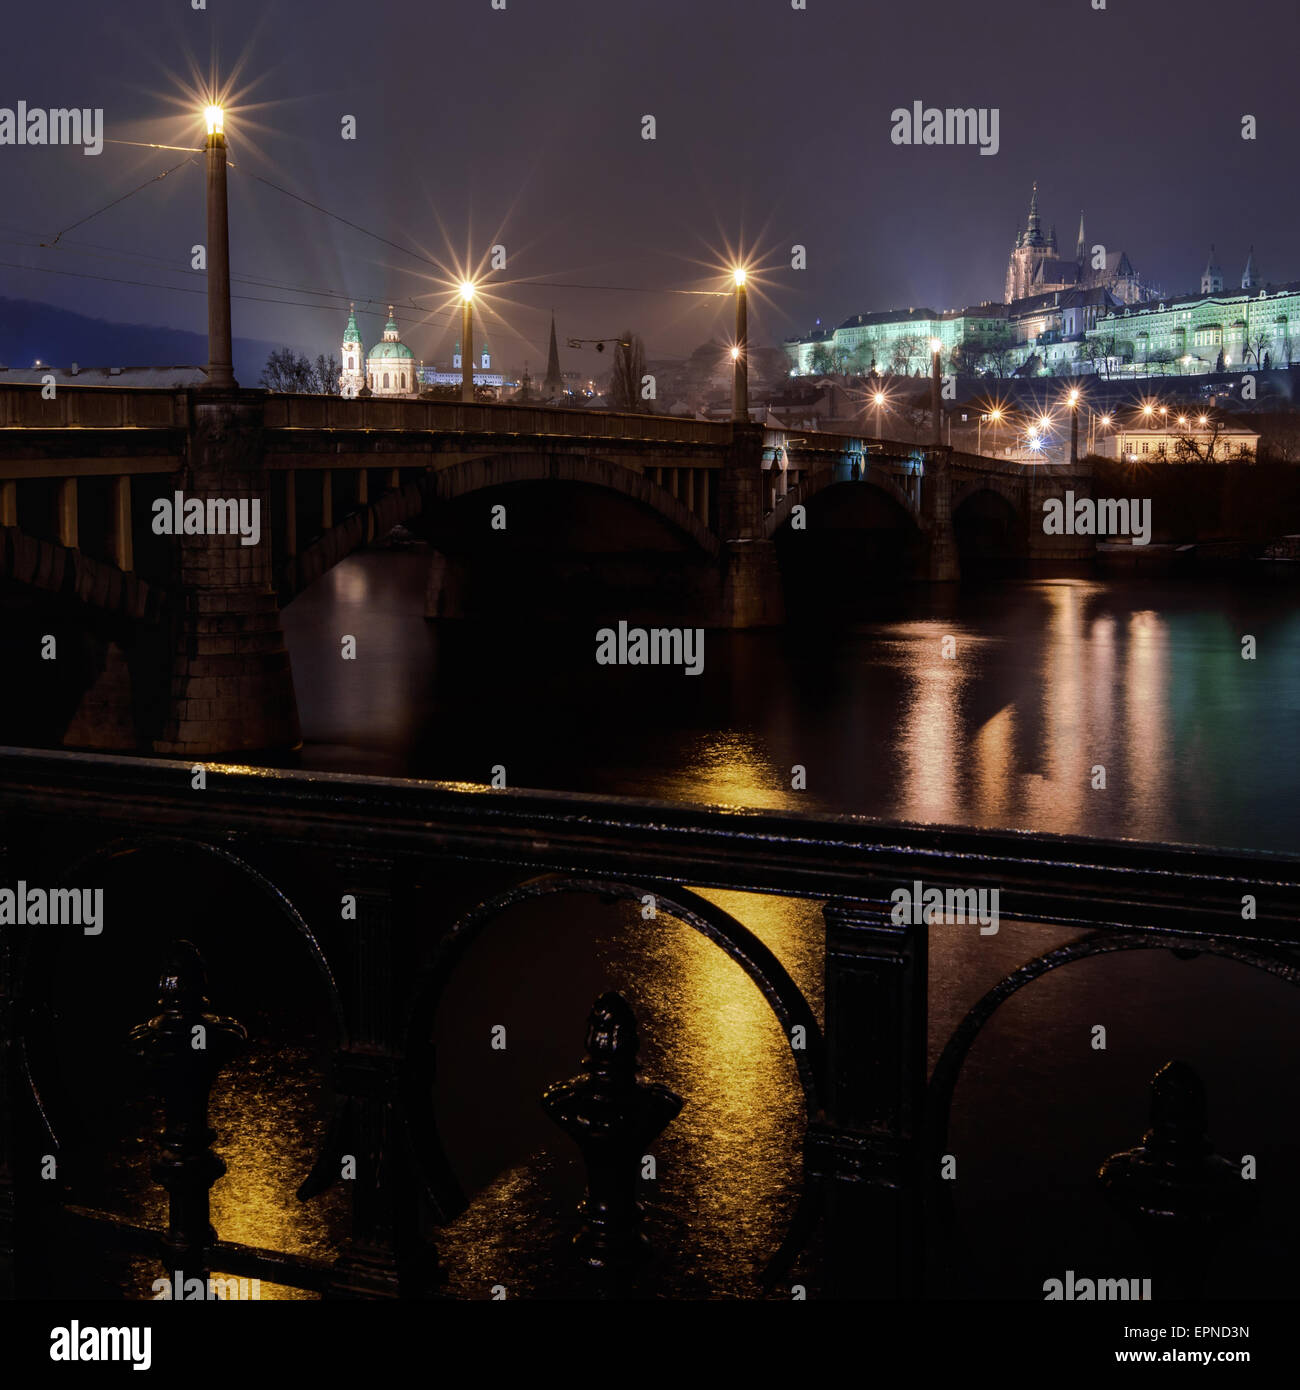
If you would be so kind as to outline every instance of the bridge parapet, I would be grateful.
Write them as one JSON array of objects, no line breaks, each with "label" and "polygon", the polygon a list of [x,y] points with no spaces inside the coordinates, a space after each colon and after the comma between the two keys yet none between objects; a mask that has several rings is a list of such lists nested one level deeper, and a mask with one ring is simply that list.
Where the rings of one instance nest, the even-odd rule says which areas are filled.
[{"label": "bridge parapet", "polygon": [[33,385],[7,385],[0,383],[0,429],[50,429],[63,428],[110,429],[132,429],[185,428],[189,420],[188,393],[181,391],[129,388],[76,387],[59,384],[53,399],[43,399],[41,387]]}]

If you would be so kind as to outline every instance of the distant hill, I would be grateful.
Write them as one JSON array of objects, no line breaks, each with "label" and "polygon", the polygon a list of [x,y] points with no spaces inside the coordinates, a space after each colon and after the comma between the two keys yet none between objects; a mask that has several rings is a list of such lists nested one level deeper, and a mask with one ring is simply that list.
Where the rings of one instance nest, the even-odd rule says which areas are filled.
[{"label": "distant hill", "polygon": [[[14,368],[30,368],[36,359],[64,368],[75,362],[84,367],[206,365],[207,356],[206,334],[158,326],[119,323],[95,318],[41,303],[0,297],[0,362]],[[242,387],[256,387],[270,350],[289,345],[235,337],[233,345],[234,372]]]}]

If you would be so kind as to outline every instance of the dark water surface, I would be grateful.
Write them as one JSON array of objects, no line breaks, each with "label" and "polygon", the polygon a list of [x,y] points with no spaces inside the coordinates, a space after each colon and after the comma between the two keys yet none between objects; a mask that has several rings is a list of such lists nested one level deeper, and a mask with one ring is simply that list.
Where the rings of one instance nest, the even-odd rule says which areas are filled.
[{"label": "dark water surface", "polygon": [[[674,668],[598,666],[594,627],[428,624],[422,615],[426,560],[418,554],[374,552],[351,557],[288,607],[285,618],[304,733],[303,766],[317,769],[488,782],[493,766],[504,766],[509,784],[749,806],[832,810],[893,818],[1282,850],[1300,847],[1300,586],[1222,586],[1066,580],[997,584],[956,593],[913,589],[880,601],[881,616],[830,632],[803,626],[781,632],[706,634],[704,674],[693,678]],[[339,659],[342,635],[357,637],[357,661]],[[807,790],[791,791],[791,767],[807,768]],[[1256,638],[1256,659],[1241,658],[1245,635]],[[1106,789],[1092,789],[1094,766],[1105,767]],[[944,638],[955,638],[955,658],[942,656]]]}]

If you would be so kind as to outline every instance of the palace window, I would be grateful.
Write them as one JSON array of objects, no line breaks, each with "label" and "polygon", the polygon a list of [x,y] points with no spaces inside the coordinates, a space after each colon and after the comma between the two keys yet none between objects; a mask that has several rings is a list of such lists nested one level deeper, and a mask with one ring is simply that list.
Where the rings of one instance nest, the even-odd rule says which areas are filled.
[{"label": "palace window", "polygon": [[383,375],[382,381],[383,389],[388,389],[390,384],[389,377],[389,373],[385,372]]}]

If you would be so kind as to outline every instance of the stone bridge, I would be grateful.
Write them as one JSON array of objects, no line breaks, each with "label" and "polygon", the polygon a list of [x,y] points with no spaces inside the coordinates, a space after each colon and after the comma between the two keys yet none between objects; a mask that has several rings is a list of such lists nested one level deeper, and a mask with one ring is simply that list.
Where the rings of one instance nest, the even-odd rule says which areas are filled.
[{"label": "stone bridge", "polygon": [[[784,580],[838,543],[853,564],[871,553],[872,538],[895,536],[904,577],[938,582],[959,579],[963,537],[978,551],[1015,559],[1087,559],[1091,542],[1042,535],[1042,500],[1063,490],[1090,491],[1086,469],[1013,464],[928,446],[754,425],[535,406],[202,392],[58,387],[53,400],[25,385],[0,388],[0,584],[12,609],[34,592],[97,636],[63,742],[116,749],[144,741],[156,751],[183,756],[291,747],[298,742],[297,715],[279,608],[342,559],[406,522],[426,532],[432,547],[429,615],[459,615],[465,555],[489,538],[493,509],[508,502],[515,534],[544,496],[597,499],[569,526],[594,573],[624,552],[668,556],[682,581],[683,616],[697,626],[743,628],[784,621]],[[180,492],[186,499],[239,499],[259,505],[260,531],[252,545],[236,534],[156,534],[154,502]],[[28,623],[11,637],[31,655],[31,611],[49,612],[28,602]],[[532,569],[512,571],[512,583],[531,588]],[[532,519],[535,536],[547,531],[541,510]]]}]

